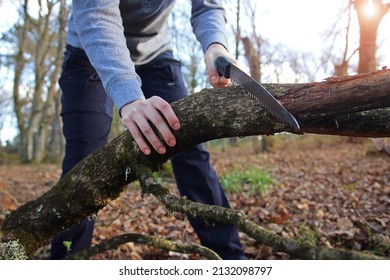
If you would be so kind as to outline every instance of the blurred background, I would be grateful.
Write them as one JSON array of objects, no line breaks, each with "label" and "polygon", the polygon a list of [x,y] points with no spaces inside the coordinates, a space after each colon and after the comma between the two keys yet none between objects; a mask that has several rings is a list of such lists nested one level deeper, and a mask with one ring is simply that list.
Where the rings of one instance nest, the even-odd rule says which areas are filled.
[{"label": "blurred background", "polygon": [[[330,76],[341,76],[373,71],[390,64],[390,30],[389,2],[385,0],[332,0],[322,1],[298,0],[294,1],[282,0],[221,0],[221,4],[226,8],[228,22],[229,50],[253,78],[264,83],[302,83],[320,81]],[[59,162],[63,156],[64,145],[59,114],[61,93],[57,82],[59,77],[65,41],[67,19],[71,9],[71,1],[61,0],[20,0],[16,1],[0,0],[0,161],[16,159],[22,162]],[[193,93],[209,86],[203,63],[203,54],[198,43],[192,33],[190,23],[190,1],[178,0],[169,22],[177,58],[182,62],[185,79],[189,92]],[[112,129],[112,137],[116,136],[123,129],[116,114]],[[237,139],[232,139],[231,143],[237,143]]]}]

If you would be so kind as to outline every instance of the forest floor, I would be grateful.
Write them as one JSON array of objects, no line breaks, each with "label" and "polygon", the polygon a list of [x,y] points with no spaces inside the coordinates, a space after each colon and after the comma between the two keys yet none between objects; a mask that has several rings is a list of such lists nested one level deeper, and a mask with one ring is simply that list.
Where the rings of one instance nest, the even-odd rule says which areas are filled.
[{"label": "forest floor", "polygon": [[[281,236],[316,245],[333,248],[338,247],[373,253],[382,256],[390,257],[390,157],[377,152],[369,139],[307,135],[303,136],[280,135],[271,137],[273,144],[269,153],[254,153],[251,139],[239,139],[240,144],[234,147],[220,144],[208,144],[212,162],[218,174],[222,176],[238,170],[257,170],[266,177],[265,184],[261,190],[249,187],[244,177],[238,190],[226,190],[232,208],[242,211],[252,221]],[[115,236],[126,233],[148,234],[186,243],[200,243],[184,214],[169,214],[161,204],[152,196],[142,197],[137,183],[132,183],[123,195],[99,212],[93,239],[94,244]],[[57,182],[61,172],[59,165],[30,165],[9,164],[0,166],[0,226],[4,219],[6,211],[13,210],[25,202],[36,198],[45,192]],[[127,243],[114,250],[110,250],[93,257],[93,259],[201,259],[198,254],[179,254],[139,244]],[[242,244],[249,259],[289,259],[288,255],[263,245],[244,234],[240,233]],[[160,179],[172,192],[177,193],[175,183],[168,170]],[[49,248],[49,244],[36,252],[36,259],[47,259]]]}]

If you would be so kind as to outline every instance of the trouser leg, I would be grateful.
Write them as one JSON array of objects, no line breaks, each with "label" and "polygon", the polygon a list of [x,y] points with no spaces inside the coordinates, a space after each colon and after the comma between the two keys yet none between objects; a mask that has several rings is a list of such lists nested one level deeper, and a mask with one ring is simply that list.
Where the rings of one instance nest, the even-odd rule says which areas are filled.
[{"label": "trouser leg", "polygon": [[[63,123],[63,133],[66,140],[65,153],[62,165],[62,177],[80,161],[85,157],[107,143],[112,117],[112,102],[106,94],[97,75],[88,61],[84,53],[80,50],[70,48],[67,50],[64,61],[63,70],[60,80],[60,84],[62,91],[62,110],[61,114]],[[94,220],[86,219],[80,223],[60,233],[53,238],[51,244],[51,259],[64,259],[69,254],[73,254],[88,248],[91,246],[94,226]],[[70,248],[65,247],[63,242],[69,242]]]},{"label": "trouser leg", "polygon": [[[69,114],[62,114],[64,135],[66,139],[65,156],[63,162],[63,176],[75,165],[86,156],[107,143],[107,137],[110,129],[111,117],[100,113],[84,113],[77,112]],[[94,220],[86,219],[79,224],[75,225],[71,228],[57,235],[52,239],[51,246],[51,259],[63,259],[69,254],[73,254],[88,248],[91,246],[94,226]],[[64,241],[70,242],[71,245],[69,253],[64,245]]]},{"label": "trouser leg", "polygon": [[[205,204],[214,205],[230,208],[228,201],[222,189],[217,176],[209,160],[209,154],[201,144],[174,157],[172,160],[173,169],[178,187],[181,195],[186,197],[191,200]],[[200,219],[189,216],[187,217],[203,245],[215,251],[224,259],[238,259],[245,258],[239,239],[238,231],[233,226],[221,223],[216,223],[212,225],[207,225]]]},{"label": "trouser leg", "polygon": [[[203,145],[198,145],[176,156],[172,160],[172,165],[178,187],[181,194],[191,200],[211,205],[216,205],[226,207],[230,207],[228,201],[220,184],[217,176],[210,162],[209,154]],[[144,94],[148,98],[154,95],[157,95],[170,102],[186,97],[187,93],[182,76],[180,63],[173,59],[172,54],[168,52],[162,55],[148,65],[140,67],[136,70],[142,80]],[[187,216],[202,244],[214,250],[224,259],[246,259],[239,240],[239,236],[237,231],[233,226],[220,223],[208,227],[202,220]]]}]

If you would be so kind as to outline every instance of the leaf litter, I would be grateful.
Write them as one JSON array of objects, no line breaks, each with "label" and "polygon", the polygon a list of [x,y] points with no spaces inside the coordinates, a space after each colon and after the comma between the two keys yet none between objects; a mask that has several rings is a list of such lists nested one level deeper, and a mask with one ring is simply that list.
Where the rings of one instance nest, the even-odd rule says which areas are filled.
[{"label": "leaf litter", "polygon": [[[262,153],[255,153],[250,141],[241,138],[239,146],[228,146],[208,145],[212,162],[219,175],[233,170],[239,166],[243,168],[258,168],[260,172],[267,171],[273,180],[272,185],[261,193],[255,194],[243,191],[227,193],[232,208],[242,211],[254,222],[278,235],[315,245],[364,251],[390,257],[390,157],[376,151],[371,141],[367,139],[310,135],[301,136],[281,135],[270,138],[273,144],[270,152]],[[184,243],[200,243],[184,214],[167,212],[164,206],[151,195],[142,197],[138,183],[131,183],[126,192],[99,212],[93,239],[94,244],[121,234],[128,233],[149,234]],[[37,198],[56,184],[61,173],[60,165],[25,165],[11,164],[0,166],[0,226],[4,220],[7,211],[12,211],[25,202]],[[127,243],[114,250],[110,250],[93,257],[93,259],[201,259],[198,254],[179,254],[140,244]],[[289,256],[281,252],[277,252],[240,232],[241,241],[246,254],[251,259],[288,259]],[[48,259],[49,244],[37,251],[35,259]],[[168,186],[173,193],[178,194],[174,180],[170,178],[162,178],[162,183]]]}]

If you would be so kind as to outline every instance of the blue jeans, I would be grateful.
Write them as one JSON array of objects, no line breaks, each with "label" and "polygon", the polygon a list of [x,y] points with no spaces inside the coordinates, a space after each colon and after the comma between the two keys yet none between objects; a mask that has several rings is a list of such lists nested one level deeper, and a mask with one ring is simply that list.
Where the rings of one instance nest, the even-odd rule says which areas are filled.
[{"label": "blue jeans", "polygon": [[[86,156],[107,143],[110,130],[113,111],[113,102],[104,90],[100,79],[83,50],[67,46],[61,77],[59,83],[62,90],[62,95],[61,99],[62,107],[63,132],[66,139],[65,155],[62,166],[64,175],[78,162]],[[209,155],[204,146],[200,144],[174,157],[171,161],[175,177],[180,194],[191,200],[206,204],[230,207],[227,199],[222,189],[217,176],[209,160]],[[142,89],[146,98],[156,95],[170,102],[183,98],[188,94],[183,81],[180,62],[174,59],[171,51],[162,54],[148,64],[137,67],[137,73],[142,81]],[[217,223],[213,226],[207,226],[202,220],[187,216],[202,244],[214,250],[224,259],[246,259],[241,246],[237,230],[230,225]],[[52,241],[51,254],[51,259],[63,259],[68,255],[62,241],[72,241],[71,253],[75,253],[91,246],[94,222],[89,220],[85,220],[80,223],[54,237]]]}]

